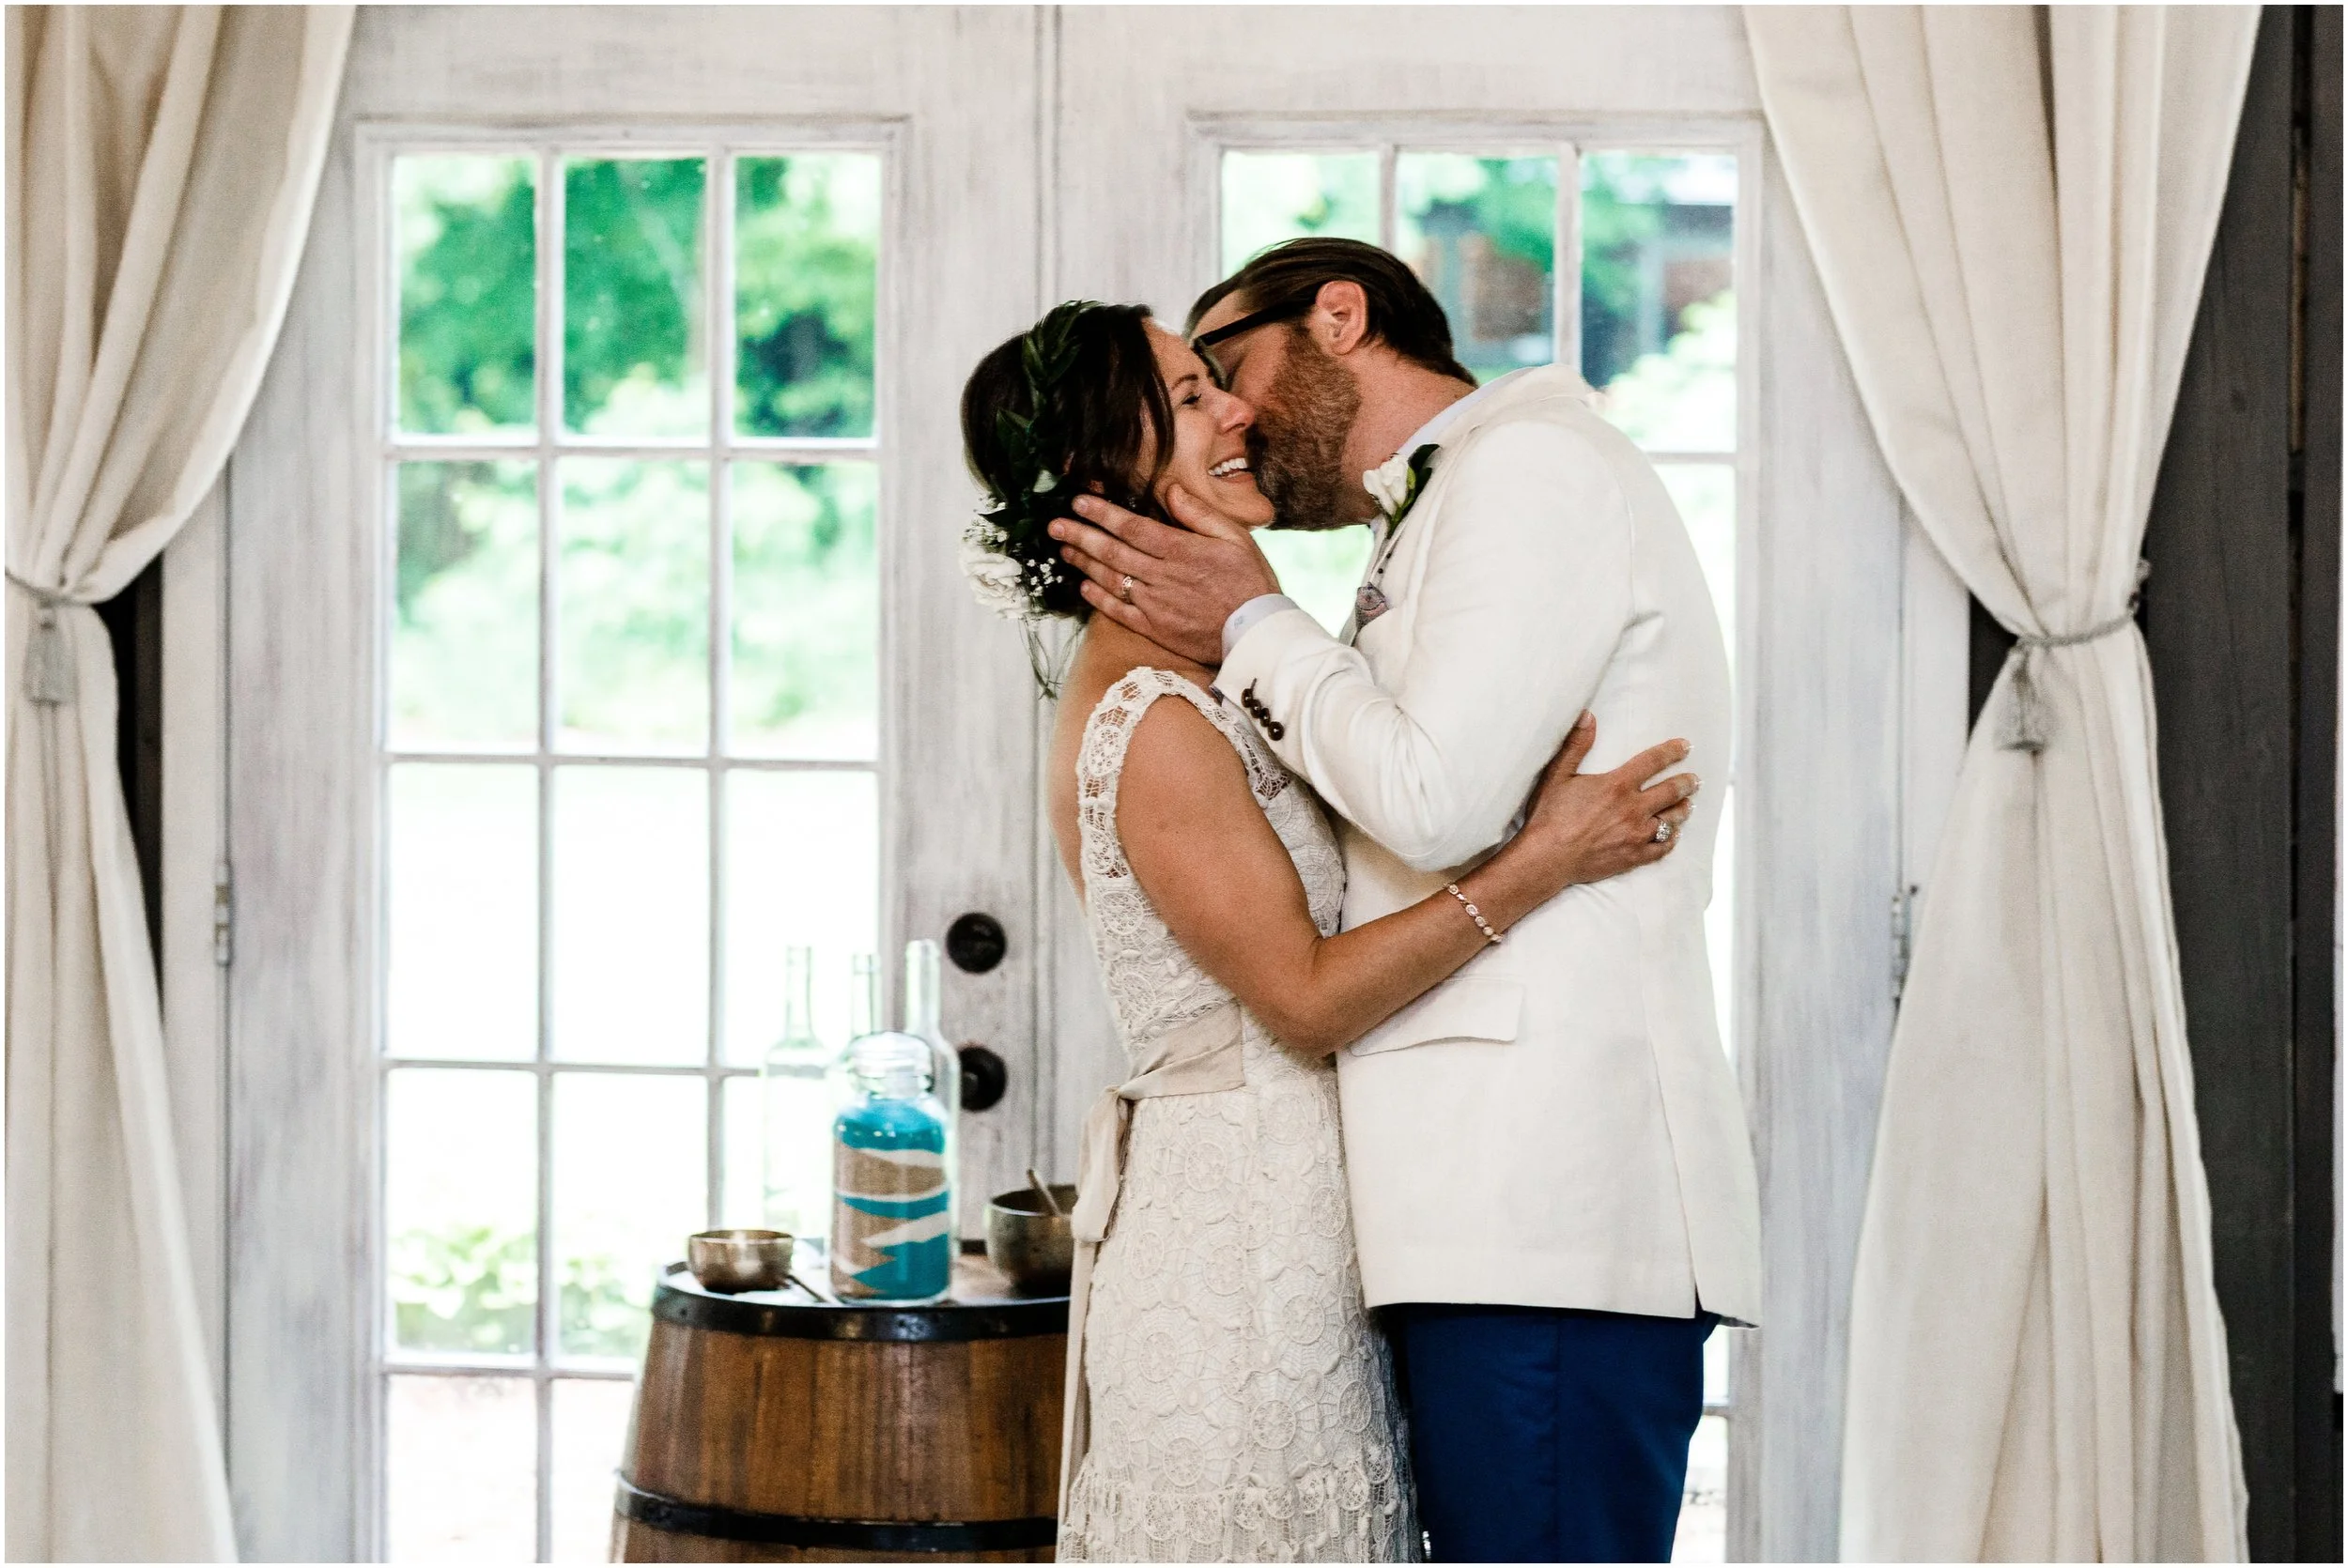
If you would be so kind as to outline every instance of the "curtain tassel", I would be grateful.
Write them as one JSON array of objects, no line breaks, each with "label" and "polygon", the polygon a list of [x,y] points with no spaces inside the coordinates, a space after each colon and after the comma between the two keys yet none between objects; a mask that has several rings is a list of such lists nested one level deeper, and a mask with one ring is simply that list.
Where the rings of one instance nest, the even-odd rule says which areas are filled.
[{"label": "curtain tassel", "polygon": [[62,607],[75,602],[62,595],[32,585],[11,572],[7,576],[39,602],[39,618],[28,638],[23,684],[27,699],[39,705],[60,706],[71,703],[77,695],[76,670],[72,651],[57,613]]},{"label": "curtain tassel", "polygon": [[2139,560],[2134,585],[2123,611],[2111,619],[2079,632],[2062,635],[2019,635],[2007,659],[2013,669],[2009,698],[2000,724],[1998,742],[2001,749],[2035,754],[2044,751],[2050,730],[2050,719],[2032,673],[2037,654],[2043,650],[2081,645],[2117,633],[2133,624],[2139,605],[2142,588],[2150,574],[2149,561]]}]

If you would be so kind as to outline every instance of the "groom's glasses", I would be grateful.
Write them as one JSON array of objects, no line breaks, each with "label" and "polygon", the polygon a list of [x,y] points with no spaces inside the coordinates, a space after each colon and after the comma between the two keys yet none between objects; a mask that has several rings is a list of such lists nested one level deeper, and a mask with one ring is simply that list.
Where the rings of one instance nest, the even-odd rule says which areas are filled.
[{"label": "groom's glasses", "polygon": [[1212,351],[1213,347],[1259,327],[1281,321],[1297,319],[1308,314],[1318,291],[1302,298],[1258,310],[1214,330],[1197,334],[1191,340],[1191,347],[1210,368],[1218,386],[1228,391],[1230,383],[1229,370],[1219,361]]}]

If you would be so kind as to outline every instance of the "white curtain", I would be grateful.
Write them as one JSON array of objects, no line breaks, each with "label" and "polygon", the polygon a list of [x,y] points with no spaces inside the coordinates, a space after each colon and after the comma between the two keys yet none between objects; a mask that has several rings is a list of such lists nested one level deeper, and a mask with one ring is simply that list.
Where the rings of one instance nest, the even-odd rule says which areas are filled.
[{"label": "white curtain", "polygon": [[1769,123],[1881,449],[1927,532],[1987,609],[2021,638],[1971,742],[1930,881],[1889,1068],[1852,1299],[1841,1549],[1847,1560],[2239,1560],[2245,1553],[2243,1484],[2217,1301],[2156,779],[2154,709],[2145,646],[2129,615],[2147,511],[2225,185],[2258,9],[2085,7],[1746,8]]},{"label": "white curtain", "polygon": [[107,635],[91,606],[116,594],[161,551],[216,480],[250,406],[279,329],[308,225],[351,23],[351,8],[10,8],[8,16],[8,469],[7,1553],[11,1560],[231,1560],[235,1555],[219,1413],[202,1338],[173,1145],[157,988],[116,764],[116,690]]}]

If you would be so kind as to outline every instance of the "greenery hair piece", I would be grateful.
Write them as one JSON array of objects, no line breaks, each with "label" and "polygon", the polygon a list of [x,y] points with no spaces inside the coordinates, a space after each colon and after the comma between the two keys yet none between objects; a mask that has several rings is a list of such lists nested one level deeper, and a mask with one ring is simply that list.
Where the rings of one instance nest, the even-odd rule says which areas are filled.
[{"label": "greenery hair piece", "polygon": [[1039,630],[1047,614],[1043,596],[1073,570],[1061,561],[1047,531],[1052,521],[1071,514],[1067,497],[1061,494],[1068,444],[1056,390],[1074,368],[1078,348],[1074,329],[1083,313],[1099,308],[1093,301],[1071,300],[1055,307],[1019,340],[1028,411],[1024,415],[1005,407],[995,411],[996,435],[1009,459],[1011,472],[1033,478],[1004,495],[988,486],[988,503],[964,533],[962,563],[980,605],[1023,625],[1036,679],[1047,697],[1058,697],[1060,672]]}]

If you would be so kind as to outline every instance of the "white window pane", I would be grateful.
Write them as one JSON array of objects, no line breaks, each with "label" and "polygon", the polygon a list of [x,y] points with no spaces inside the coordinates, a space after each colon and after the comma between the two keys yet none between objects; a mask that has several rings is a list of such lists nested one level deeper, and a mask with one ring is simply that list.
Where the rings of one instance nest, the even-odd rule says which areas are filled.
[{"label": "white window pane", "polygon": [[555,1562],[610,1561],[614,1494],[634,1391],[632,1383],[617,1380],[561,1378],[552,1382],[552,1559]]},{"label": "white window pane", "polygon": [[1736,800],[1734,784],[1707,782],[1706,790],[1720,789],[1722,818],[1713,852],[1711,900],[1707,909],[1705,925],[1718,1027],[1722,1047],[1733,1062],[1736,1049],[1735,1018],[1735,916],[1737,863]]},{"label": "white window pane", "polygon": [[572,766],[555,772],[553,842],[553,1050],[564,1060],[679,1065],[705,1060],[708,979],[708,781],[699,769]]},{"label": "white window pane", "polygon": [[537,993],[536,773],[529,765],[397,764],[389,769],[388,934],[386,1049],[392,1055],[445,1059],[527,1060],[535,1054]]},{"label": "white window pane", "polygon": [[467,1069],[394,1068],[387,1076],[385,1181],[388,1294],[394,1344],[403,1350],[528,1354],[533,1345],[536,1290],[536,1080],[528,1072]]},{"label": "white window pane", "polygon": [[1720,1562],[1725,1560],[1727,1421],[1719,1415],[1703,1417],[1691,1442],[1683,1504],[1671,1558],[1673,1562]]},{"label": "white window pane", "polygon": [[739,756],[867,760],[877,756],[880,597],[876,541],[877,467],[868,463],[809,465],[738,463],[733,466],[730,750]]},{"label": "white window pane", "polygon": [[1610,418],[1642,445],[1661,450],[1725,451],[1736,445],[1734,237],[1737,165],[1733,155],[1594,152],[1583,158],[1582,223],[1583,250],[1582,350],[1583,376],[1603,394],[1600,405]]},{"label": "white window pane", "polygon": [[[836,1111],[834,1087],[824,1077],[780,1072],[733,1079],[725,1086],[726,1182],[721,1224],[780,1229],[804,1243],[819,1241],[827,1236],[831,1192],[831,1123]],[[795,1257],[795,1270],[808,1261],[804,1250]]]},{"label": "white window pane", "polygon": [[561,1349],[566,1356],[634,1359],[642,1353],[656,1273],[662,1265],[684,1257],[686,1237],[707,1225],[705,1086],[698,1077],[644,1077],[622,1073],[568,1073],[558,1076],[554,1093],[554,1232],[560,1288]]},{"label": "white window pane", "polygon": [[698,436],[708,430],[702,249],[704,170],[701,159],[570,159],[564,163],[564,423],[571,430],[610,437]]},{"label": "white window pane", "polygon": [[527,1377],[394,1376],[388,1378],[387,1553],[391,1561],[531,1561],[536,1557],[534,1490],[536,1423],[533,1385]]},{"label": "white window pane", "polygon": [[396,750],[533,750],[538,738],[539,584],[537,469],[532,462],[409,462],[397,466],[397,556],[390,648],[390,745]]},{"label": "white window pane", "polygon": [[702,754],[706,748],[709,715],[708,640],[709,560],[708,473],[706,464],[579,458],[561,463],[562,514],[560,532],[557,697],[563,749],[596,753]]},{"label": "white window pane", "polygon": [[1222,234],[1223,271],[1232,272],[1258,252],[1281,240],[1309,234],[1356,238],[1374,243],[1380,238],[1379,155],[1370,151],[1336,153],[1230,151],[1222,159]]},{"label": "white window pane", "polygon": [[1553,361],[1555,355],[1555,246],[1559,161],[1553,156],[1482,156],[1459,153],[1402,152],[1397,157],[1397,250],[1440,301],[1449,321],[1456,357],[1482,382],[1507,371]]},{"label": "white window pane", "polygon": [[875,776],[858,772],[777,773],[741,770],[728,776],[726,1053],[729,1062],[754,1067],[784,1029],[784,948],[795,945],[814,949],[814,1012],[817,1034],[836,1048],[847,1040],[849,967],[852,955],[878,950],[878,806]]},{"label": "white window pane", "polygon": [[1664,464],[1658,469],[1687,528],[1714,602],[1733,675],[1737,648],[1737,475],[1734,467],[1724,463],[1707,464]]},{"label": "white window pane", "polygon": [[1253,535],[1276,573],[1283,592],[1335,635],[1339,632],[1352,612],[1355,593],[1371,554],[1371,534],[1367,527],[1353,526],[1323,530],[1259,529]]}]

